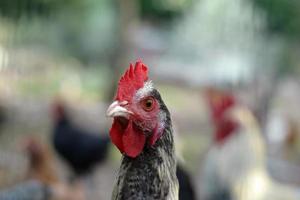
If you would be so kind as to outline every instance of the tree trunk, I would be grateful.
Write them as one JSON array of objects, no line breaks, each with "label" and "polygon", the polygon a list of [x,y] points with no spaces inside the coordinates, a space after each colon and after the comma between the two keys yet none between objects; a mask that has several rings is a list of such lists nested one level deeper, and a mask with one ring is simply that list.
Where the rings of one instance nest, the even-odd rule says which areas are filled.
[{"label": "tree trunk", "polygon": [[117,33],[118,31],[118,40],[115,47],[110,59],[110,68],[111,80],[109,88],[107,92],[107,101],[111,101],[114,97],[119,77],[123,70],[122,69],[126,67],[129,63],[129,53],[131,48],[129,30],[133,23],[137,23],[138,19],[138,0],[115,0],[118,16],[117,22],[118,26]]}]

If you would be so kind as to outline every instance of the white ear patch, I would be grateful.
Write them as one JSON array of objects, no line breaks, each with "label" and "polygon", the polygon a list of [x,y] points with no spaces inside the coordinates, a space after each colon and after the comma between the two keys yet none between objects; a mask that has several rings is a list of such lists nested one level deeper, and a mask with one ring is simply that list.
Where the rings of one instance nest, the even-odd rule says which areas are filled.
[{"label": "white ear patch", "polygon": [[146,82],[145,81],[144,87],[140,88],[136,93],[136,98],[139,99],[140,99],[150,94],[151,92],[152,90],[153,92],[154,87],[152,82],[151,80]]}]

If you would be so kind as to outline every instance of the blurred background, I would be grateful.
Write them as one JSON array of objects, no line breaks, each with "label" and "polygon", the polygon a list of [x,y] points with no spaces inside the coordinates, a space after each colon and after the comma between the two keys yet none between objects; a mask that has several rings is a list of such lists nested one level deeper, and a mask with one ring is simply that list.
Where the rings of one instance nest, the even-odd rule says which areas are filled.
[{"label": "blurred background", "polygon": [[[177,149],[198,195],[201,185],[201,166],[209,148],[212,144],[213,127],[210,121],[210,114],[202,92],[208,87],[215,87],[232,91],[253,112],[259,123],[267,150],[268,170],[277,181],[300,186],[300,109],[298,105],[300,97],[300,2],[296,0],[128,0],[1,0],[0,5],[0,188],[7,188],[23,181],[31,165],[24,151],[24,140],[35,137],[49,148],[57,175],[63,182],[67,182],[72,171],[61,156],[57,154],[52,144],[55,121],[51,112],[54,102],[63,100],[72,122],[82,129],[97,133],[104,137],[108,133],[111,123],[105,116],[105,112],[114,95],[119,77],[130,63],[140,59],[149,66],[151,77],[171,112],[178,137]],[[109,146],[105,160],[100,162],[90,178],[83,185],[87,199],[110,199],[121,156],[114,146]]]}]

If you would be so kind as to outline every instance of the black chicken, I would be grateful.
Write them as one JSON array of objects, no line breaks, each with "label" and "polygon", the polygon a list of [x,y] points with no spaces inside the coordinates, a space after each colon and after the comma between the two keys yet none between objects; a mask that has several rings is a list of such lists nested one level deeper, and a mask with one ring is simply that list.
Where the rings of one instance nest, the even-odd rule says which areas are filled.
[{"label": "black chicken", "polygon": [[73,170],[76,176],[80,176],[85,175],[89,172],[98,164],[102,163],[106,158],[108,153],[108,149],[110,141],[108,135],[102,136],[95,134],[90,133],[85,130],[82,130],[71,123],[68,113],[67,114],[64,104],[60,101],[58,101],[54,104],[53,109],[54,126],[53,129],[53,143],[54,147],[57,152],[69,165]]},{"label": "black chicken", "polygon": [[112,141],[123,155],[117,181],[112,196],[112,200],[155,200],[178,200],[178,181],[176,175],[176,160],[172,126],[170,114],[159,93],[154,87],[152,82],[148,78],[148,67],[139,60],[135,66],[131,65],[121,78],[119,83],[115,100],[109,107],[107,111],[107,116],[112,117],[113,121],[110,131],[110,136]]},{"label": "black chicken", "polygon": [[2,102],[0,102],[0,129],[3,127],[7,119],[7,116],[5,115],[7,115],[5,107],[4,107]]},{"label": "black chicken", "polygon": [[184,166],[179,163],[177,163],[176,175],[178,179],[179,185],[179,200],[196,200],[196,194],[194,190],[193,184],[189,174],[188,173],[184,168]]}]

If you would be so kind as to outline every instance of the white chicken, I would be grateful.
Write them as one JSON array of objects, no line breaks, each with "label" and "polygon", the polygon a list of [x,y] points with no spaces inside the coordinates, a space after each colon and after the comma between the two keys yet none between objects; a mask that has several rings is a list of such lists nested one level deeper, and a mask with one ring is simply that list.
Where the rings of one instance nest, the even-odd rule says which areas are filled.
[{"label": "white chicken", "polygon": [[293,200],[300,199],[300,189],[287,185],[281,184],[272,179],[266,168],[266,151],[264,141],[260,132],[259,126],[251,111],[237,102],[232,95],[211,88],[207,93],[208,100],[212,114],[212,120],[215,130],[214,139],[214,143],[209,151],[205,162],[204,171],[204,175],[201,192],[203,199],[210,200],[228,199],[239,200]]}]

